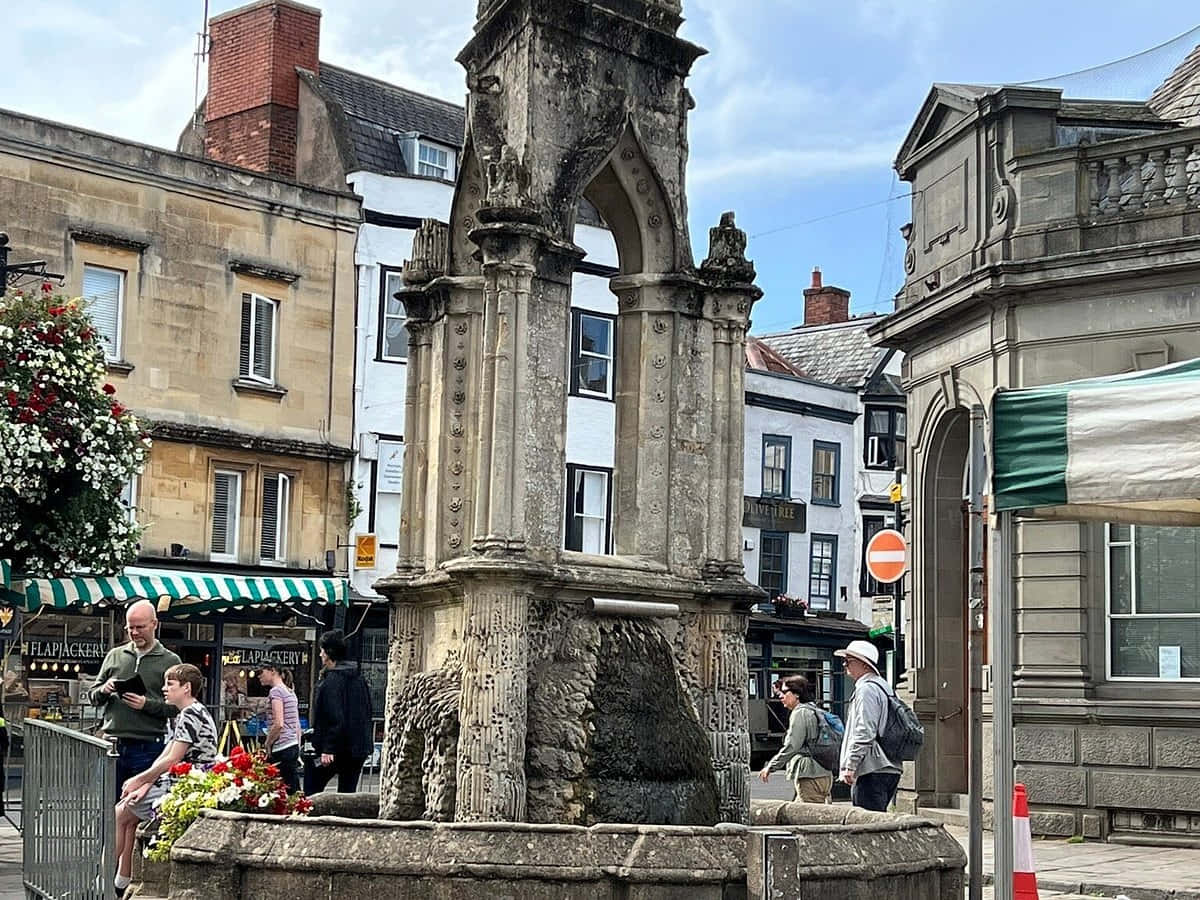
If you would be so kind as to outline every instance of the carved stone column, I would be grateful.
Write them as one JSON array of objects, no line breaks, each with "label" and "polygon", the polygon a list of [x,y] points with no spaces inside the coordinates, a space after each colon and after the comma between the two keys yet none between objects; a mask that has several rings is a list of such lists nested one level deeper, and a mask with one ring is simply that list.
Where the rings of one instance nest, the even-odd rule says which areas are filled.
[{"label": "carved stone column", "polygon": [[741,529],[744,475],[744,423],[745,343],[751,309],[763,292],[752,283],[756,274],[753,264],[745,258],[746,234],[736,227],[734,213],[728,212],[722,216],[719,226],[710,229],[710,250],[699,271],[709,286],[706,314],[713,319],[713,379],[711,397],[714,437],[713,470],[710,483],[708,544],[705,563],[706,573],[718,576],[739,576],[743,573]]},{"label": "carved stone column", "polygon": [[702,613],[697,620],[701,692],[699,711],[701,723],[708,733],[719,794],[722,821],[746,823],[749,815],[748,781],[750,772],[750,749],[748,731],[748,662],[745,645],[746,615],[739,613]]},{"label": "carved stone column", "polygon": [[457,769],[456,821],[524,821],[526,813],[525,755],[527,711],[529,585],[519,580],[498,577],[469,581],[464,592],[463,666]]},{"label": "carved stone column", "polygon": [[384,764],[381,774],[381,799],[385,802],[400,789],[389,764],[399,756],[399,745],[404,739],[402,718],[404,711],[398,701],[405,684],[422,669],[423,642],[420,607],[409,602],[394,602],[391,608],[387,682],[384,716],[384,744],[381,755]]}]

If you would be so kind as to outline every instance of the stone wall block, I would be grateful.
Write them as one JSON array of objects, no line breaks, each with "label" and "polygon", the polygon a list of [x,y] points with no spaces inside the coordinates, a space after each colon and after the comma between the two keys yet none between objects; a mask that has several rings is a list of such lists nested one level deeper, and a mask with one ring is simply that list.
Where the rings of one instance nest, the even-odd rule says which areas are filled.
[{"label": "stone wall block", "polygon": [[1046,804],[1069,806],[1087,806],[1087,782],[1085,770],[1071,767],[1017,765],[1015,775],[1015,782],[1022,783],[1026,786],[1030,803],[1039,805]]},{"label": "stone wall block", "polygon": [[1200,775],[1163,775],[1151,773],[1135,773],[1115,771],[1091,771],[1093,806],[1103,808],[1200,812]]},{"label": "stone wall block", "polygon": [[1095,814],[1084,814],[1082,817],[1082,826],[1081,833],[1086,838],[1100,838],[1102,835],[1102,816]]},{"label": "stone wall block", "polygon": [[1070,837],[1077,833],[1076,828],[1076,818],[1074,813],[1039,810],[1031,810],[1030,815],[1030,826],[1032,834],[1063,837]]},{"label": "stone wall block", "polygon": [[1073,764],[1077,763],[1075,732],[1072,727],[1027,725],[1017,725],[1014,729],[1014,760],[1018,762]]},{"label": "stone wall block", "polygon": [[1079,730],[1081,762],[1086,765],[1125,766],[1147,767],[1150,763],[1150,728],[1107,726],[1085,727]]},{"label": "stone wall block", "polygon": [[1200,729],[1155,728],[1154,733],[1154,754],[1155,766],[1162,768],[1179,768],[1200,769]]}]

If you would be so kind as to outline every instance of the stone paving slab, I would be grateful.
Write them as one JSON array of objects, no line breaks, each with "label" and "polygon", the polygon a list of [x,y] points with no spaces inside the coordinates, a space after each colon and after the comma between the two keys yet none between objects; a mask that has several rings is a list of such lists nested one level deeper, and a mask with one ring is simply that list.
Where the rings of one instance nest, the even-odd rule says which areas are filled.
[{"label": "stone paving slab", "polygon": [[[1115,897],[1123,893],[1132,900],[1200,900],[1200,849],[1169,847],[1135,846],[1095,842],[1075,843],[1052,840],[1034,840],[1033,853],[1039,888],[1044,892],[1051,890],[1092,897]],[[993,869],[993,850],[990,832],[984,835],[984,863],[985,879],[990,880]],[[967,850],[968,836],[966,829],[947,826],[947,830]]]}]

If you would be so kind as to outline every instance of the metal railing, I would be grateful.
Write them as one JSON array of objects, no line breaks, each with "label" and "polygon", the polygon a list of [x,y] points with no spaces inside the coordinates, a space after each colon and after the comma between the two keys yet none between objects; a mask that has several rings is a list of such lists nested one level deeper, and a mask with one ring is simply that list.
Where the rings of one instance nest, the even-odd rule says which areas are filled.
[{"label": "metal railing", "polygon": [[23,844],[23,880],[26,898],[113,900],[116,865],[116,842],[114,804],[116,792],[116,756],[108,742],[60,725],[31,719],[25,719],[25,763],[22,790]]}]

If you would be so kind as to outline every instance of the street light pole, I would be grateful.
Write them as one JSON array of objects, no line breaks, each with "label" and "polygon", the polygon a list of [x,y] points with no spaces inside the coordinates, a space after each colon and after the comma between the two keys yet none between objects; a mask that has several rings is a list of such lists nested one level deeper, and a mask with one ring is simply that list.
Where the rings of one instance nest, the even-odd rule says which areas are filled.
[{"label": "street light pole", "polygon": [[987,475],[987,460],[984,411],[982,405],[974,405],[970,412],[970,446],[968,466],[969,504],[969,595],[967,599],[967,613],[969,617],[969,753],[968,818],[969,840],[968,854],[969,900],[982,900],[983,876],[983,769],[982,727],[983,685],[982,651],[984,628],[984,512],[983,505],[984,487]]}]

